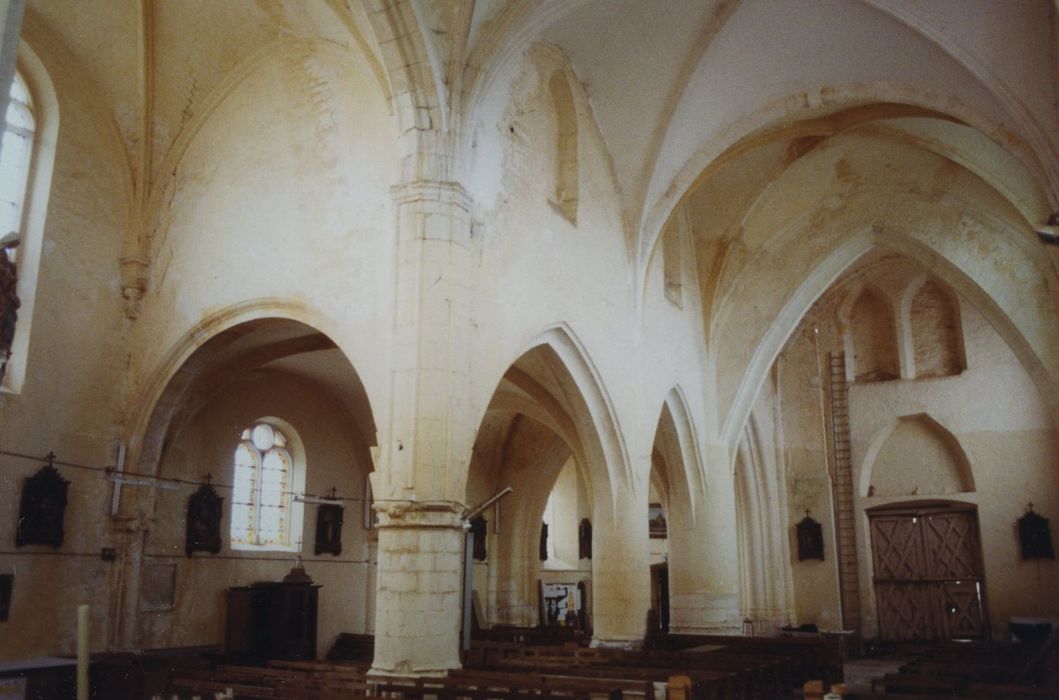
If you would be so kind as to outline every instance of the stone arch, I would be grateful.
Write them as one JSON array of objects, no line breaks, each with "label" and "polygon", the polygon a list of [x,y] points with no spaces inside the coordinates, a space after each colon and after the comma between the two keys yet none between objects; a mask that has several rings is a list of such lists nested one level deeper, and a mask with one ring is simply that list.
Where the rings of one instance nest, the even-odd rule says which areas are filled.
[{"label": "stone arch", "polygon": [[788,299],[780,314],[757,345],[742,379],[735,399],[722,429],[722,436],[732,451],[732,470],[735,466],[736,446],[740,434],[750,414],[753,402],[779,352],[811,306],[840,275],[875,245],[875,237],[869,228],[851,237],[818,265],[811,272]]},{"label": "stone arch", "polygon": [[961,373],[966,367],[966,360],[958,298],[948,286],[930,277],[924,277],[908,286],[902,299],[901,320],[907,327],[912,347],[910,352],[914,370],[911,374],[917,378],[948,376]]},{"label": "stone arch", "polygon": [[[354,387],[355,394],[345,406],[353,420],[352,430],[361,432],[364,447],[374,444],[375,427],[370,402],[347,354],[340,351],[330,335],[317,330],[329,324],[303,305],[279,299],[257,299],[223,309],[186,332],[174,345],[148,377],[130,415],[125,432],[127,470],[148,476],[157,476],[167,447],[168,439],[187,417],[230,378],[282,359],[317,350],[338,350],[353,379],[344,387]],[[140,580],[139,575],[145,538],[133,538],[128,565],[124,566],[110,602],[114,623],[109,632],[114,645],[135,646],[138,633],[137,616]],[[118,522],[126,523],[131,532],[139,532],[140,523],[148,522],[157,502],[150,494],[134,494],[129,499],[123,490],[113,505]],[[366,454],[363,461],[371,469],[372,459]]]},{"label": "stone arch", "polygon": [[[1012,202],[1030,223],[1043,223],[1051,209],[1048,197],[1047,175],[1042,170],[1034,150],[993,118],[969,106],[943,96],[911,88],[879,83],[836,86],[830,86],[815,93],[802,92],[772,101],[749,113],[692,153],[654,201],[644,201],[643,216],[636,234],[637,283],[640,290],[645,284],[652,251],[659,242],[664,227],[679,205],[696,186],[712,173],[758,144],[805,135],[818,135],[818,120],[812,117],[799,120],[799,113],[807,112],[807,103],[815,107],[817,114],[824,108],[831,110],[831,115],[839,115],[845,110],[858,110],[866,119],[877,118],[876,110],[891,110],[894,116],[922,117],[955,124],[978,133],[982,140],[1015,160],[1021,170],[1020,175],[1031,190],[1025,202]],[[973,166],[973,171],[1011,199],[1016,188],[1000,187]]]},{"label": "stone arch", "polygon": [[[972,466],[958,439],[944,426],[925,412],[900,417],[892,424],[879,431],[871,440],[861,469],[860,492],[862,496],[903,496],[926,495],[930,496],[972,492],[976,490]],[[909,482],[908,487],[901,485],[902,481]]]},{"label": "stone arch", "polygon": [[539,568],[536,551],[540,524],[549,495],[564,466],[573,460],[586,495],[594,533],[592,566],[597,589],[591,594],[600,623],[594,628],[605,640],[629,635],[628,596],[632,595],[611,580],[624,557],[607,542],[615,522],[634,517],[623,509],[633,488],[625,446],[608,396],[588,355],[567,326],[560,324],[547,329],[527,344],[503,375],[482,418],[473,449],[464,490],[468,501],[477,502],[510,484],[516,492],[502,504],[499,545],[491,549],[498,557],[489,570],[490,587],[495,589],[495,610],[500,622],[535,623],[535,580]]},{"label": "stone arch", "polygon": [[793,585],[787,529],[787,502],[783,476],[779,471],[774,451],[767,446],[772,441],[766,433],[770,428],[752,412],[741,433],[739,443],[734,455],[734,482],[736,498],[736,532],[738,545],[740,580],[740,604],[743,618],[753,621],[755,634],[768,634],[790,621],[793,608]]},{"label": "stone arch", "polygon": [[[593,492],[606,493],[611,504],[616,501],[618,488],[631,488],[633,481],[627,447],[612,402],[599,373],[582,343],[566,324],[559,324],[549,328],[538,335],[521,355],[538,348],[544,348],[559,361],[576,391],[574,394],[583,404],[576,417],[575,425],[580,437],[581,448],[585,451],[584,458],[593,464],[587,475],[593,480],[588,483]],[[602,491],[597,486],[601,481],[608,487]]]},{"label": "stone arch", "polygon": [[[158,467],[167,433],[175,421],[179,421],[196,391],[209,391],[209,385],[201,389],[195,386],[200,377],[208,375],[211,364],[224,349],[247,333],[253,324],[281,321],[297,323],[313,330],[329,326],[326,320],[301,305],[283,300],[262,299],[250,301],[221,310],[188,331],[178,340],[149,376],[129,415],[124,436],[127,447],[127,460],[139,473],[154,474]],[[333,345],[332,333],[317,331],[317,337],[275,348],[277,352]],[[360,398],[364,405],[359,413],[368,419],[360,429],[367,445],[375,444],[375,424],[369,401],[365,391]]]},{"label": "stone arch", "polygon": [[684,493],[690,516],[690,524],[694,526],[707,486],[706,470],[702,462],[697,435],[684,392],[680,386],[673,386],[666,395],[656,428],[655,444],[665,458],[667,466],[671,471],[668,476],[670,481],[675,481],[678,488],[670,489],[671,493]]},{"label": "stone arch", "polygon": [[[444,77],[423,36],[420,22],[414,3],[409,0],[398,0],[368,14],[378,44],[389,49],[380,52],[391,88],[391,99],[398,117],[403,156],[415,155],[429,134],[443,132],[448,128],[448,94],[443,81]],[[426,166],[431,159],[416,158],[413,165],[418,168]],[[409,173],[411,180],[418,179]]]},{"label": "stone arch", "polygon": [[[889,250],[903,255],[932,269],[937,277],[971,303],[996,329],[1012,349],[1036,385],[1054,421],[1059,420],[1059,385],[1046,364],[1046,360],[1024,335],[1023,330],[982,284],[930,245],[898,230],[866,227],[850,236],[814,267],[787,299],[780,312],[757,344],[741,378],[721,431],[721,437],[732,450],[733,460],[730,467],[734,468],[734,452],[739,433],[749,416],[752,404],[776,357],[812,304],[846,270],[861,257],[874,248]],[[1055,323],[1051,318],[1036,316],[1034,330],[1053,329]]]},{"label": "stone arch", "polygon": [[892,16],[939,47],[962,66],[992,94],[1001,100],[1004,106],[1024,135],[1028,137],[1026,146],[1041,169],[1043,177],[1053,185],[1046,188],[1045,192],[1055,192],[1055,186],[1059,173],[1059,165],[1056,161],[1053,150],[1048,146],[1048,138],[1024,104],[1004,81],[1000,80],[990,69],[975,58],[972,52],[966,50],[959,43],[908,8],[874,0],[862,0],[865,4],[882,13]]},{"label": "stone arch", "polygon": [[[666,621],[671,629],[702,629],[706,615],[703,610],[710,578],[717,575],[707,562],[706,553],[719,548],[718,542],[703,539],[708,531],[706,505],[705,476],[694,428],[691,422],[685,396],[679,386],[674,386],[665,396],[656,425],[651,457],[650,484],[661,497],[665,517],[667,522],[664,564],[668,573],[664,580],[667,590],[668,609],[659,608],[659,620]],[[663,585],[663,579],[652,582],[652,588]],[[662,605],[661,591],[657,591],[658,605]],[[653,589],[652,602],[657,593]]]}]

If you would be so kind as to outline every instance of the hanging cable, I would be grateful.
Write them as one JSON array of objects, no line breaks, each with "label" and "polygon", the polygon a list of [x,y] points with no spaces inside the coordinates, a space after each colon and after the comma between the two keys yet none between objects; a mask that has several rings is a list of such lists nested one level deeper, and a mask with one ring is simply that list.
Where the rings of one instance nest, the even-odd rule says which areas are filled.
[{"label": "hanging cable", "polygon": [[[200,487],[207,482],[173,477],[168,477],[125,471],[119,471],[110,466],[102,467],[65,461],[53,457],[41,457],[0,449],[0,455],[41,463],[49,462],[53,465],[101,473],[109,481],[134,486],[141,486],[176,489],[180,486]],[[312,494],[283,490],[280,495],[304,498],[308,503],[317,500],[327,502],[339,501],[353,503],[363,503],[370,500],[378,502],[384,499],[366,499],[362,497],[347,497],[335,495]],[[217,483],[211,480],[208,485],[218,489],[234,489],[234,484]]]}]

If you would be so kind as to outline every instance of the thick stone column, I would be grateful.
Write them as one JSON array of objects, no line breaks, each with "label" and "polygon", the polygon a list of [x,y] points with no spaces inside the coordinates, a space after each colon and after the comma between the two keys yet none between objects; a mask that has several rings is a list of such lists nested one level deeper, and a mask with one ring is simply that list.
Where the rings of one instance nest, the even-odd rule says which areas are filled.
[{"label": "thick stone column", "polygon": [[609,499],[598,499],[593,511],[593,645],[602,647],[637,648],[641,646],[646,632],[647,614],[650,607],[650,555],[647,522],[647,495],[635,496],[622,487],[618,493],[617,507],[612,510]]},{"label": "thick stone column", "polygon": [[710,498],[703,503],[694,522],[683,523],[670,521],[668,558],[670,598],[670,631],[676,633],[721,634],[738,633],[741,629],[737,543],[733,487],[730,479],[723,483],[711,483]]},{"label": "thick stone column", "polygon": [[476,428],[469,405],[468,335],[470,323],[470,205],[462,188],[454,182],[416,181],[393,188],[396,217],[395,299],[391,352],[391,407],[379,451],[377,469],[372,477],[379,523],[374,672],[407,675],[441,674],[459,666],[459,641],[464,533],[461,525],[463,486]]},{"label": "thick stone column", "polygon": [[375,654],[372,672],[403,675],[444,675],[448,669],[460,667],[459,646],[464,531],[461,524],[462,505],[451,503],[426,503],[407,501],[376,504],[375,509],[379,517],[375,642]]}]

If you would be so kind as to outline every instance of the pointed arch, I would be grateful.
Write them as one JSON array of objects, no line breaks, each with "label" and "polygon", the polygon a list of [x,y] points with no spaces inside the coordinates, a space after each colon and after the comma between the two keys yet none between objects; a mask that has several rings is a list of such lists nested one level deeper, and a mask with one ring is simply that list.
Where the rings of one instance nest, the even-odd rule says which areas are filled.
[{"label": "pointed arch", "polygon": [[382,3],[378,9],[367,11],[377,44],[387,49],[380,52],[392,91],[391,95],[399,121],[399,133],[411,141],[401,150],[407,155],[415,154],[418,141],[428,132],[446,130],[448,117],[447,95],[440,69],[432,56],[422,31],[414,3],[409,0]]},{"label": "pointed arch", "polygon": [[692,420],[686,397],[681,387],[677,384],[666,394],[656,428],[656,443],[661,442],[668,470],[669,481],[678,480],[681,487],[677,492],[682,492],[686,495],[691,525],[697,522],[698,511],[705,498],[707,479],[695,426]]},{"label": "pointed arch", "polygon": [[722,437],[734,458],[739,433],[749,417],[753,402],[771,367],[783,346],[812,305],[841,274],[876,245],[876,237],[870,227],[855,234],[812,270],[786,302],[777,318],[770,326],[762,340],[757,344],[741,380],[735,399],[722,427]]},{"label": "pointed arch", "polygon": [[[535,584],[540,572],[536,550],[543,513],[557,480],[568,465],[573,466],[593,525],[617,521],[631,522],[628,511],[619,512],[619,504],[627,505],[632,487],[628,456],[611,401],[587,352],[567,324],[548,326],[525,345],[502,375],[479,423],[464,488],[468,502],[476,502],[509,485],[515,492],[501,509],[495,559],[489,564],[488,613],[498,621],[530,625],[536,621]],[[602,605],[625,611],[625,603],[609,594],[595,597]],[[594,551],[593,570],[605,564],[615,565],[606,551]],[[594,578],[600,587],[606,583]]]},{"label": "pointed arch", "polygon": [[786,535],[788,521],[785,482],[780,465],[776,464],[775,451],[767,446],[776,439],[767,433],[774,429],[752,412],[741,433],[738,448],[734,451],[737,536],[741,579],[740,593],[743,618],[754,620],[756,633],[768,632],[790,621],[793,610],[793,582],[788,539]]},{"label": "pointed arch", "polygon": [[[627,447],[612,402],[599,373],[583,345],[567,324],[559,323],[544,330],[528,343],[520,357],[538,348],[545,348],[556,358],[576,389],[575,393],[569,396],[582,402],[581,409],[571,416],[577,429],[579,444],[588,463],[587,467],[593,481],[590,485],[595,494],[608,492],[612,509],[617,501],[617,492],[620,487],[631,488],[633,481]],[[605,480],[607,488],[600,490],[598,480]]]},{"label": "pointed arch", "polygon": [[[936,137],[920,139],[922,147],[933,150],[973,172],[1004,196],[1032,224],[1043,223],[1051,209],[1046,183],[1048,179],[1033,149],[989,115],[946,97],[911,88],[879,83],[831,86],[817,94],[796,93],[773,101],[746,115],[715,138],[697,148],[664,187],[657,187],[658,197],[643,202],[643,215],[637,223],[636,268],[638,291],[644,288],[652,252],[661,239],[663,229],[678,207],[699,184],[737,157],[762,144],[825,133],[831,135],[868,121],[906,117],[933,121],[960,132],[960,138],[973,138],[980,148],[1009,163],[1010,184],[992,176],[980,162],[966,161],[959,148]],[[798,112],[805,110],[807,103],[830,111],[825,117],[799,119]]]},{"label": "pointed arch", "polygon": [[[851,236],[828,256],[817,264],[793,292],[758,344],[745,369],[722,427],[721,436],[734,457],[739,434],[749,415],[754,401],[773,363],[789,337],[812,305],[842,273],[873,248],[889,250],[921,263],[946,284],[969,301],[997,330],[1011,348],[1037,387],[1053,421],[1059,421],[1059,379],[1050,372],[1044,360],[1027,339],[1022,330],[990,293],[952,261],[929,245],[901,231],[868,227]],[[1039,316],[1036,329],[1045,332],[1059,332],[1054,319]]]},{"label": "pointed arch", "polygon": [[[863,497],[872,495],[883,496],[912,495],[941,495],[974,492],[976,488],[973,467],[967,454],[957,437],[927,412],[901,416],[881,429],[870,439],[860,471],[859,495]],[[879,476],[902,476],[898,475],[880,475],[876,469],[891,467],[879,461],[888,445],[892,445],[895,439],[900,439],[907,446],[914,445],[914,449],[906,450],[902,454],[921,456],[925,458],[921,464],[907,464],[916,474],[916,478],[925,478],[940,489],[931,490],[930,486],[920,494],[877,493],[873,486]],[[918,480],[915,485],[919,488]]]}]

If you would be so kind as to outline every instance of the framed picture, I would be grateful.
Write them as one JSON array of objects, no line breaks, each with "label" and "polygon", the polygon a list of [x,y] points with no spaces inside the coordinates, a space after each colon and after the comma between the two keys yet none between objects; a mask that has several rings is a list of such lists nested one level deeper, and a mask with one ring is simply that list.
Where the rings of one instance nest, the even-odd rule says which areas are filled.
[{"label": "framed picture", "polygon": [[374,511],[374,499],[370,476],[366,475],[364,485],[364,491],[362,521],[363,529],[370,530],[374,528],[376,521],[376,515]]},{"label": "framed picture", "polygon": [[663,539],[667,537],[667,524],[662,505],[659,503],[650,503],[649,508],[648,520],[649,528],[649,536],[653,539]]},{"label": "framed picture", "polygon": [[578,626],[583,606],[582,594],[577,583],[546,583],[542,582],[540,586],[542,623],[547,626]]},{"label": "framed picture", "polygon": [[799,561],[810,559],[824,560],[824,543],[821,524],[810,517],[808,513],[796,526],[798,557]]},{"label": "framed picture", "polygon": [[67,503],[69,482],[63,478],[53,464],[54,455],[50,454],[46,465],[24,481],[19,506],[19,517],[16,529],[15,547],[30,545],[46,545],[57,549],[62,546],[64,538],[64,516]]},{"label": "framed picture", "polygon": [[341,533],[344,517],[344,507],[334,504],[320,504],[317,509],[316,532],[314,551],[316,555],[327,553],[337,556],[341,555],[342,549]]},{"label": "framed picture", "polygon": [[1049,520],[1029,509],[1018,521],[1018,530],[1022,560],[1041,559],[1054,559],[1054,552],[1051,539]]},{"label": "framed picture", "polygon": [[486,543],[488,529],[486,517],[479,515],[470,521],[470,531],[473,535],[473,561],[487,561],[487,541]]},{"label": "framed picture", "polygon": [[205,551],[216,555],[221,550],[221,522],[223,511],[223,500],[209,484],[204,484],[188,498],[186,525],[186,553],[189,558],[196,551]]},{"label": "framed picture", "polygon": [[13,590],[13,574],[0,574],[0,622],[7,621],[9,615]]}]

